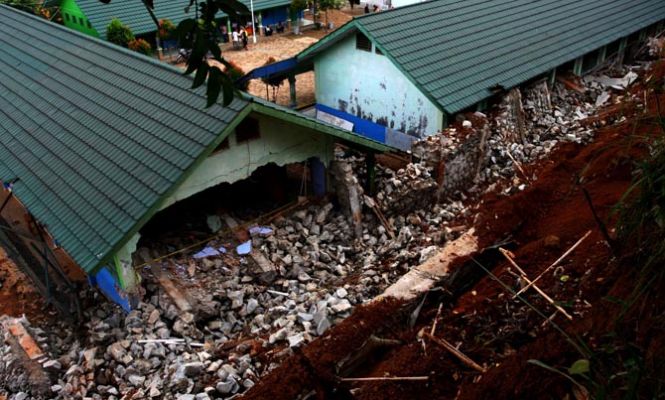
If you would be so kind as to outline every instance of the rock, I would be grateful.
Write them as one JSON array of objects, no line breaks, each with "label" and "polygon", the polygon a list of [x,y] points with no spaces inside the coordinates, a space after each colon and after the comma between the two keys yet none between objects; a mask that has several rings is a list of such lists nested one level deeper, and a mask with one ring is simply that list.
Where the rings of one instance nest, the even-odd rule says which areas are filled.
[{"label": "rock", "polygon": [[421,264],[431,257],[437,252],[438,248],[438,246],[430,246],[421,250],[420,253],[419,263]]},{"label": "rock", "polygon": [[201,373],[204,369],[204,364],[201,362],[190,362],[192,363],[187,363],[183,365],[183,372],[186,377],[191,377],[189,378],[195,377],[201,374]]},{"label": "rock", "polygon": [[345,298],[348,294],[348,292],[346,289],[342,288],[338,288],[335,293],[335,296],[341,299]]},{"label": "rock", "polygon": [[144,376],[134,375],[130,375],[127,379],[133,386],[137,387],[141,387],[145,381],[146,378]]},{"label": "rock", "polygon": [[347,299],[343,299],[338,302],[338,303],[331,306],[331,309],[336,313],[341,313],[349,310],[353,307]]},{"label": "rock", "polygon": [[180,394],[176,395],[176,400],[195,400],[195,395],[191,394]]},{"label": "rock", "polygon": [[235,382],[231,381],[225,381],[217,383],[216,388],[217,391],[222,394],[227,394],[231,393],[235,384]]},{"label": "rock", "polygon": [[210,400],[210,396],[206,393],[204,392],[202,393],[198,393],[195,397],[196,400]]},{"label": "rock", "polygon": [[161,315],[158,309],[154,309],[149,316],[148,320],[148,324],[153,325],[159,320]]},{"label": "rock", "polygon": [[298,334],[291,336],[288,337],[289,347],[297,347],[304,342],[304,337],[303,333],[298,333]]},{"label": "rock", "polygon": [[257,300],[253,298],[250,298],[246,306],[246,310],[247,314],[252,314],[258,308],[259,304]]},{"label": "rock", "polygon": [[108,347],[107,352],[116,362],[122,362],[122,360],[125,356],[126,355],[126,351],[124,347],[122,346],[120,342],[115,342]]},{"label": "rock", "polygon": [[279,330],[270,335],[268,340],[270,344],[273,344],[279,341],[286,339],[288,333],[286,328],[283,328]]},{"label": "rock", "polygon": [[29,396],[27,393],[23,392],[19,392],[12,398],[15,400],[26,400]]},{"label": "rock", "polygon": [[316,332],[318,336],[320,336],[327,330],[331,327],[330,321],[326,318],[324,317],[317,323],[316,328]]},{"label": "rock", "polygon": [[62,366],[60,362],[56,360],[51,360],[47,361],[42,365],[44,369],[54,371],[58,371],[62,369]]}]

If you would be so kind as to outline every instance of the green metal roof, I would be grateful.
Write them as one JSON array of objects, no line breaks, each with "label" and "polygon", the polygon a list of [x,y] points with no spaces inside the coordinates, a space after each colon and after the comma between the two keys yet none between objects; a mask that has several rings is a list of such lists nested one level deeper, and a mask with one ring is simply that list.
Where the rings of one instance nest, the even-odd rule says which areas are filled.
[{"label": "green metal roof", "polygon": [[[134,34],[139,35],[153,32],[157,29],[141,0],[113,0],[107,5],[98,0],[75,0],[79,7],[102,38],[106,39],[106,28],[113,18],[117,18],[124,24],[129,26]],[[177,25],[182,20],[188,18],[195,18],[195,6],[190,7],[189,13],[185,13],[185,7],[190,3],[186,0],[154,0],[154,12],[158,20],[169,19]],[[290,0],[258,0],[253,2],[255,12],[281,6],[286,6],[290,4]],[[249,8],[251,0],[239,0]],[[219,17],[226,16],[220,12]]]},{"label": "green metal roof", "polygon": [[268,106],[248,96],[237,97],[226,109],[217,104],[205,110],[204,90],[190,91],[191,78],[182,75],[179,70],[139,54],[0,4],[0,39],[3,55],[0,59],[0,180],[8,182],[18,179],[13,187],[13,193],[85,271],[92,271],[117,251],[158,209],[160,204],[233,129],[249,112],[271,107],[273,116],[309,125],[320,132],[337,136],[377,150],[388,150],[385,146],[274,105]]},{"label": "green metal roof", "polygon": [[359,30],[369,37],[418,88],[436,104],[449,113],[458,112],[492,95],[490,88],[498,85],[511,88],[565,63],[659,21],[665,19],[665,0],[433,0],[387,11],[357,17],[338,30],[301,53],[298,57],[303,63],[348,35]]}]

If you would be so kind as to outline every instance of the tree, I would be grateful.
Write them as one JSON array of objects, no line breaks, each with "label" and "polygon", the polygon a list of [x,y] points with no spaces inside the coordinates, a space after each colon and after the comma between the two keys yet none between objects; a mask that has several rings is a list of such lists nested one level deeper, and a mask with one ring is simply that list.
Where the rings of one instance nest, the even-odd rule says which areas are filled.
[{"label": "tree", "polygon": [[139,38],[140,39],[135,39],[129,42],[128,44],[128,48],[132,50],[140,53],[146,55],[152,55],[153,51],[152,47],[146,40]]},{"label": "tree", "polygon": [[0,0],[0,4],[4,4],[9,6],[15,8],[32,13],[35,13],[38,3],[34,0]]},{"label": "tree", "polygon": [[159,35],[160,39],[165,40],[169,40],[173,39],[176,35],[177,28],[175,24],[171,20],[167,19],[163,19],[159,21]]},{"label": "tree", "polygon": [[136,40],[130,28],[122,23],[120,20],[114,18],[107,27],[106,31],[107,39],[111,42],[124,47],[128,47],[128,45],[131,41]]},{"label": "tree", "polygon": [[[229,18],[236,18],[249,15],[249,11],[245,5],[236,0],[200,0],[189,0],[189,4],[184,8],[187,12],[193,5],[196,10],[196,18],[189,18],[182,21],[178,24],[176,31],[180,46],[191,50],[191,54],[188,59],[185,75],[195,73],[192,89],[198,88],[207,82],[207,108],[216,103],[221,92],[223,96],[223,106],[229,105],[233,99],[236,89],[232,79],[218,64],[224,65],[227,70],[231,69],[230,64],[222,57],[219,45],[218,25],[215,18],[217,12],[221,11],[227,14]],[[154,13],[154,0],[141,0],[154,23],[158,32],[160,25]],[[207,62],[209,54],[219,64]],[[112,0],[100,0],[100,2],[107,4]]]},{"label": "tree", "polygon": [[[339,9],[343,7],[345,3],[345,0],[313,0],[313,11],[314,23],[317,24],[318,14],[322,10],[325,14],[326,19],[325,21],[326,29],[328,25],[328,16],[327,11],[331,9]],[[292,0],[291,5],[291,10],[295,12],[299,12],[308,7],[308,0]]]},{"label": "tree", "polygon": [[340,9],[345,5],[345,0],[315,0],[318,4],[318,9],[325,12],[325,25],[327,30],[328,24],[328,16],[327,11],[333,9]]}]

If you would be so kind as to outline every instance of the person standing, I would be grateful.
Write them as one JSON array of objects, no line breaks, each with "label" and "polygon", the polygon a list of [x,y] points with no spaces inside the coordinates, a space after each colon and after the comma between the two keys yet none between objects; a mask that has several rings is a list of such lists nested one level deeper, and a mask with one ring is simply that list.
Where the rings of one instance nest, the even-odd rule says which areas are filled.
[{"label": "person standing", "polygon": [[233,48],[235,49],[239,48],[239,29],[232,31],[232,40]]},{"label": "person standing", "polygon": [[243,27],[241,30],[241,36],[242,46],[244,50],[248,50],[247,45],[248,47],[248,36],[246,31]]},{"label": "person standing", "polygon": [[370,12],[369,6],[366,2],[364,9],[364,13],[366,14],[369,14]]}]

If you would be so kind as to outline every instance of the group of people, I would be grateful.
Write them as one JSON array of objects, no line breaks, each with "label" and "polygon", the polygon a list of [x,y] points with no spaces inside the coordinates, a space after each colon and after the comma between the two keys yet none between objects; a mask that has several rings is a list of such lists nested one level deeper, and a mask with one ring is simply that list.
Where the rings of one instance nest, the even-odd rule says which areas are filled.
[{"label": "group of people", "polygon": [[248,47],[248,36],[247,32],[244,27],[238,27],[232,31],[232,43],[234,49],[241,49],[248,50],[247,45]]}]

